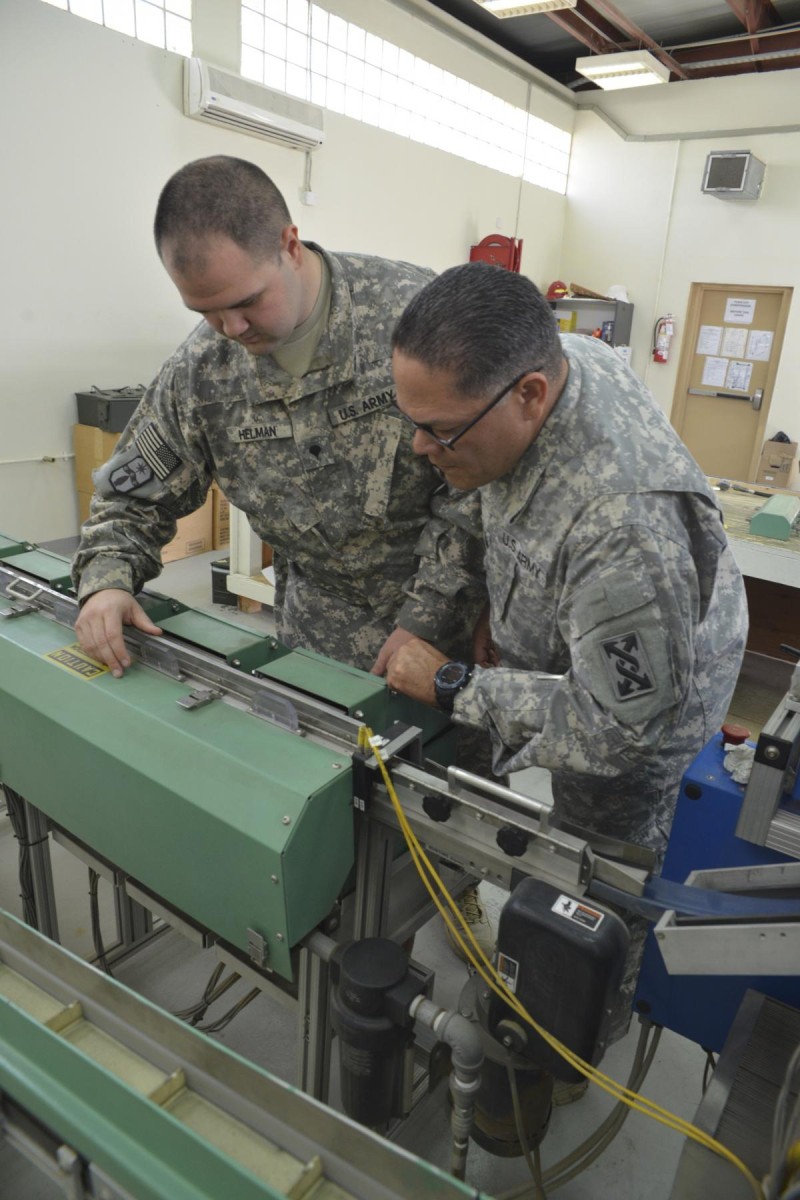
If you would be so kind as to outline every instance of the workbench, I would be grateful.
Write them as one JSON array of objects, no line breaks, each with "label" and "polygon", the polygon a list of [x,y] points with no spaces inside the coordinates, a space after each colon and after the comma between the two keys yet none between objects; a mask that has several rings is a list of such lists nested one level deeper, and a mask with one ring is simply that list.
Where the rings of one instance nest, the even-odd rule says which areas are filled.
[{"label": "workbench", "polygon": [[787,542],[751,535],[749,528],[750,520],[766,501],[765,497],[732,490],[716,492],[723,513],[725,525],[737,562],[744,575],[800,589],[800,529],[795,529]]},{"label": "workbench", "polygon": [[[745,578],[750,616],[750,631],[747,650],[793,661],[780,647],[781,643],[797,645],[800,641],[800,530],[795,529],[787,542],[751,535],[749,528],[750,519],[765,502],[765,497],[729,489],[715,492],[722,510],[732,552]],[[754,490],[769,491],[754,484]],[[708,480],[714,487],[717,480]]]}]

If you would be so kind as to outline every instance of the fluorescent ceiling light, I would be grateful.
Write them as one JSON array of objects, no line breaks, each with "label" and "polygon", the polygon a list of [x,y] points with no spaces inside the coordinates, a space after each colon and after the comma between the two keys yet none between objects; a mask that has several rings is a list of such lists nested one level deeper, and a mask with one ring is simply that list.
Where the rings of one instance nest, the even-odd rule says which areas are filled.
[{"label": "fluorescent ceiling light", "polygon": [[610,90],[653,85],[668,82],[670,73],[668,68],[647,50],[633,51],[583,57],[577,59],[575,65],[576,71],[603,89]]},{"label": "fluorescent ceiling light", "polygon": [[483,9],[498,18],[509,18],[564,9],[575,9],[578,0],[475,0]]}]

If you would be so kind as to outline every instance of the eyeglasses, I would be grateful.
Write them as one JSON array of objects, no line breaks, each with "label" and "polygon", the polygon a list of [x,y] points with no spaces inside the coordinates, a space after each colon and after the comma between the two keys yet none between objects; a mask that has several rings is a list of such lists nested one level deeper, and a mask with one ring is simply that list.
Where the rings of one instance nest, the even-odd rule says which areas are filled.
[{"label": "eyeglasses", "polygon": [[541,371],[541,366],[525,370],[504,387],[501,392],[488,403],[483,409],[458,432],[449,438],[443,438],[437,435],[430,424],[415,422],[404,413],[400,414],[403,418],[415,431],[420,430],[439,445],[447,449],[452,449],[456,443],[504,399],[507,394],[527,375]]}]

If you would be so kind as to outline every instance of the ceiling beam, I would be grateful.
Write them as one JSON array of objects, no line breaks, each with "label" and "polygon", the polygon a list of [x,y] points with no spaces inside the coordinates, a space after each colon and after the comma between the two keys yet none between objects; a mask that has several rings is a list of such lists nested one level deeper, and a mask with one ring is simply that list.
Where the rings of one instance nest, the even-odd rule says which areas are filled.
[{"label": "ceiling beam", "polygon": [[[583,19],[582,14],[568,10],[556,10],[547,13],[551,20],[569,33],[577,40],[593,52],[599,54],[605,54],[617,51],[621,48],[616,36],[609,39],[598,32],[593,23],[588,23]],[[580,5],[584,0],[579,0]]]},{"label": "ceiling beam", "polygon": [[640,46],[648,48],[670,71],[681,79],[685,79],[689,77],[678,61],[674,58],[623,13],[618,10],[611,0],[592,0],[590,5],[598,14],[608,19],[618,29],[634,40]]},{"label": "ceiling beam", "polygon": [[751,63],[733,63],[729,65],[719,64],[693,69],[691,75],[691,79],[719,78],[740,76],[744,74],[771,72],[789,69],[796,69],[800,64],[800,53],[793,58],[761,60],[754,58]]},{"label": "ceiling beam", "polygon": [[590,0],[577,0],[575,12],[588,24],[613,43],[619,42],[619,31],[617,27],[603,17],[592,4]]},{"label": "ceiling beam", "polygon": [[780,17],[771,0],[727,0],[728,5],[736,17],[750,34],[756,34],[759,30],[780,24]]},{"label": "ceiling beam", "polygon": [[[745,35],[732,39],[684,47],[673,51],[676,58],[681,64],[689,69],[692,78],[697,77],[696,72],[702,63],[742,60],[751,57],[755,60],[761,57],[762,69],[767,69],[767,63],[789,65],[793,53],[800,55],[800,30],[786,33],[774,33],[759,39],[759,49],[754,51],[750,49],[751,39]],[[783,58],[767,58],[770,52],[784,52],[787,56]]]},{"label": "ceiling beam", "polygon": [[[750,36],[750,48],[755,55],[760,49],[760,40],[757,35],[762,30],[767,29],[780,23],[780,17],[773,5],[771,0],[727,0],[728,5],[745,28]],[[760,64],[752,69],[758,70],[763,69]]]}]

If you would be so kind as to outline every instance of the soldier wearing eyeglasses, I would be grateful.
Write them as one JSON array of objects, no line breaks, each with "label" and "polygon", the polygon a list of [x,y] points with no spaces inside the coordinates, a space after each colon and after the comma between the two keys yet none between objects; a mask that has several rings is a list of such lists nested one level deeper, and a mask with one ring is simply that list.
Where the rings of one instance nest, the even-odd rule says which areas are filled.
[{"label": "soldier wearing eyeglasses", "polygon": [[[477,263],[447,270],[414,297],[395,329],[393,363],[399,409],[414,428],[413,449],[437,468],[453,488],[475,492],[480,498],[489,604],[478,626],[472,661],[459,661],[419,637],[406,642],[378,662],[392,687],[451,712],[455,722],[489,731],[494,745],[494,770],[498,775],[537,765],[551,770],[556,818],[661,852],[666,844],[682,772],[723,721],[736,681],[746,639],[746,607],[742,579],[727,542],[719,510],[704,476],[645,387],[609,347],[592,338],[559,334],[550,308],[530,280],[499,268]],[[620,1015],[616,1036],[625,1029],[626,1013]]]}]

